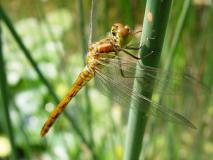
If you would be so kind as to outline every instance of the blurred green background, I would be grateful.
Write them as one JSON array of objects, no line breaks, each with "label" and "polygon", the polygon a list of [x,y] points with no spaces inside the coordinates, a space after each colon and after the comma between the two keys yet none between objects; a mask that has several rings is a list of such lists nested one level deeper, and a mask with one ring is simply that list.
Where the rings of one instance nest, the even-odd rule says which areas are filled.
[{"label": "blurred green background", "polygon": [[[50,85],[49,89],[29,61],[14,38],[1,16],[1,32],[3,60],[5,66],[0,65],[1,83],[0,102],[0,159],[39,159],[44,160],[73,159],[86,160],[84,159],[119,160],[123,157],[128,115],[128,108],[124,108],[103,95],[96,89],[93,81],[75,97],[66,109],[66,115],[61,116],[44,139],[39,134],[41,127],[49,114],[56,104],[57,100],[64,96],[84,65],[85,47],[89,34],[90,14],[91,2],[86,0],[81,3],[77,0],[1,0],[0,4],[4,12],[12,22],[11,27],[14,27],[38,67]],[[206,92],[204,88],[198,88],[192,93],[187,93],[178,95],[172,94],[163,100],[165,105],[177,107],[196,125],[197,129],[193,130],[184,126],[168,123],[162,120],[150,118],[144,139],[141,159],[155,160],[174,159],[208,160],[213,159],[213,130],[212,126],[213,118],[213,97],[210,91]],[[211,90],[213,82],[213,17],[213,4],[211,0],[193,0],[187,10],[185,16],[181,15],[185,0],[173,2],[161,59],[161,67],[167,62],[170,54],[172,42],[176,34],[180,18],[184,19],[183,28],[180,29],[180,38],[175,48],[171,63],[174,71],[192,74],[195,79]],[[101,39],[110,31],[110,26],[117,21],[127,24],[133,29],[141,29],[145,5],[145,0],[104,0],[96,2],[94,7],[93,26],[94,24],[93,37],[94,41]],[[3,74],[4,67],[7,79],[7,85],[2,85],[4,81]],[[5,108],[5,101],[8,102],[8,108]],[[157,93],[152,98],[159,97]]]}]

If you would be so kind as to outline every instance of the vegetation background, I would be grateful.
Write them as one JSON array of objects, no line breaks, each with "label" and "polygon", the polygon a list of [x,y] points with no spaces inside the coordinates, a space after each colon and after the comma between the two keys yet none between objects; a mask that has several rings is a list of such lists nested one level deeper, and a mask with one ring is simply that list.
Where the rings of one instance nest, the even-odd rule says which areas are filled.
[{"label": "vegetation background", "polygon": [[[66,114],[61,116],[48,134],[46,138],[41,138],[39,134],[41,128],[49,113],[54,107],[59,99],[63,97],[83,67],[89,30],[91,2],[87,0],[83,1],[67,0],[1,0],[0,4],[1,10],[1,54],[0,73],[1,77],[0,108],[0,159],[46,159],[76,159],[83,160],[88,159],[115,160],[122,159],[124,152],[124,147],[128,115],[128,108],[124,108],[103,95],[95,87],[93,82],[76,96],[66,109]],[[186,87],[184,92],[172,94],[163,99],[165,105],[176,107],[196,125],[197,129],[193,130],[189,128],[154,118],[150,118],[145,132],[141,159],[173,159],[181,159],[206,160],[213,159],[213,130],[212,126],[213,108],[212,93],[206,89],[197,87],[192,94]],[[189,73],[204,86],[211,90],[213,82],[213,56],[212,52],[213,48],[212,42],[213,38],[213,4],[211,0],[197,0],[189,1],[182,0],[173,2],[161,59],[162,68],[167,63],[171,63],[171,69],[179,73]],[[117,21],[127,24],[134,29],[141,29],[145,5],[145,0],[122,0],[116,1],[105,0],[96,1],[93,22],[94,28],[93,37],[94,41],[104,37],[110,30],[110,26]],[[15,38],[10,28],[14,28],[26,49],[20,44],[19,39]],[[8,26],[3,17],[4,13],[12,23]],[[25,55],[28,51],[33,59]],[[153,98],[160,97],[155,92]],[[4,75],[8,78],[6,82]],[[174,43],[176,37],[177,43]],[[188,83],[182,81],[179,83]]]}]

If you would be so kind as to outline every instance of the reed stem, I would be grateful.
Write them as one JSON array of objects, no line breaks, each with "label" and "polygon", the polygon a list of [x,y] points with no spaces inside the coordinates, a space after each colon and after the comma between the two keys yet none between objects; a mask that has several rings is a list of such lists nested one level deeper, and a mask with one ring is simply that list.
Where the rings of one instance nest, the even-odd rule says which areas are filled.
[{"label": "reed stem", "polygon": [[[157,67],[159,62],[161,52],[165,35],[166,28],[168,20],[170,8],[171,6],[172,0],[161,1],[151,0],[147,0],[143,24],[143,30],[141,38],[141,43],[143,46],[140,52],[141,58],[153,52],[154,53],[142,60],[142,64],[153,67]],[[143,139],[145,132],[146,124],[148,119],[146,115],[149,111],[148,109],[150,104],[144,100],[140,105],[133,99],[131,105],[129,116],[128,124],[127,137],[125,147],[125,151],[124,160],[138,160],[142,149]],[[135,90],[148,98],[152,98],[152,92],[143,92],[143,84],[139,84],[135,79],[134,88]],[[141,77],[142,73],[137,72],[135,77]],[[143,111],[141,111],[141,107],[144,107]],[[155,82],[149,82],[154,83]]]}]

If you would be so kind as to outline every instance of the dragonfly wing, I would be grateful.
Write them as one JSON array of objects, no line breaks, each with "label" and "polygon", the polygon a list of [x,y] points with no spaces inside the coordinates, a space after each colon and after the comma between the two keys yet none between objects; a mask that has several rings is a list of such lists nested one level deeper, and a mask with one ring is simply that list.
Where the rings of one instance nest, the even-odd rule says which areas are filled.
[{"label": "dragonfly wing", "polygon": [[[111,97],[116,101],[122,105],[129,105],[130,103],[130,98],[136,100],[134,101],[140,105],[141,104],[145,104],[142,102],[146,101],[149,105],[145,105],[149,108],[143,108],[144,106],[141,106],[141,112],[145,109],[149,111],[147,115],[151,114],[166,120],[186,125],[192,128],[195,128],[193,124],[183,116],[180,114],[162,105],[155,102],[133,89],[133,78],[129,78],[123,77],[120,73],[120,67],[119,63],[112,63],[108,61],[105,65],[103,61],[101,64],[105,66],[101,68],[96,68],[96,76],[95,78],[98,83],[99,87],[103,92],[109,96],[111,92],[112,93],[113,93]],[[116,58],[111,61],[115,62]],[[109,66],[112,65],[114,66]]]},{"label": "dragonfly wing", "polygon": [[[128,107],[130,103],[131,98],[132,97],[127,94],[126,95],[123,91],[119,91],[121,90],[116,88],[118,87],[114,87],[113,83],[111,83],[112,80],[110,80],[107,78],[106,77],[103,70],[100,72],[98,71],[94,79],[95,79],[95,83],[98,89],[99,90],[105,95],[110,98],[114,101],[117,102],[123,106]],[[123,82],[123,84],[127,84],[129,87],[133,86],[133,82],[128,80],[128,81]],[[113,81],[118,82],[122,80],[123,79],[119,79],[122,77],[115,77],[113,78],[117,78]],[[111,73],[107,71],[105,71],[108,73]],[[113,74],[115,74],[115,69],[114,72]],[[118,74],[120,74],[119,72]]]},{"label": "dragonfly wing", "polygon": [[[159,68],[151,67],[143,65],[140,61],[133,58],[127,55],[123,56],[119,56],[123,53],[121,52],[119,55],[113,58],[107,60],[108,63],[104,63],[104,62],[106,58],[102,58],[104,59],[99,63],[102,63],[104,67],[108,68],[113,73],[116,67],[116,74],[120,74],[123,78],[128,79],[125,81],[133,82],[135,78],[141,83],[143,83],[143,90],[147,92],[151,91],[153,87],[153,83],[149,83],[155,81],[154,85],[156,86],[155,91],[156,93],[160,93],[163,92],[163,94],[168,95],[179,95],[183,93],[187,90],[189,94],[190,93],[194,93],[195,89],[199,88],[202,93],[202,95],[206,95],[209,91],[207,87],[205,85],[198,81],[189,74],[184,74],[180,72],[174,72],[170,71],[170,72],[163,71]],[[143,73],[140,77],[136,77],[135,74],[136,70],[141,73],[142,71]],[[166,88],[162,89],[165,85],[166,83]]]}]

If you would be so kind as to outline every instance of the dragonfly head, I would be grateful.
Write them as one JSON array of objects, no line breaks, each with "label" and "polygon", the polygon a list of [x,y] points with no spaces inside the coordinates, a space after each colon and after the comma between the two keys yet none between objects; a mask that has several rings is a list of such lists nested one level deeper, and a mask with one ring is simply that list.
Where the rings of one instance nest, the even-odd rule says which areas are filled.
[{"label": "dragonfly head", "polygon": [[120,47],[122,47],[126,45],[130,40],[131,34],[132,36],[130,29],[127,25],[124,25],[120,23],[117,23],[113,24],[113,25],[111,29],[111,33],[112,37],[113,37]]}]

